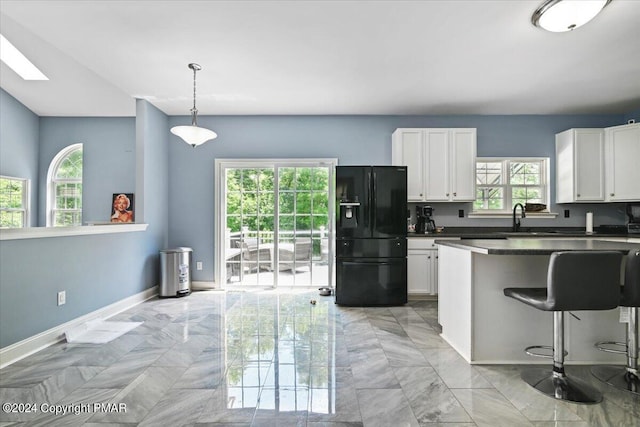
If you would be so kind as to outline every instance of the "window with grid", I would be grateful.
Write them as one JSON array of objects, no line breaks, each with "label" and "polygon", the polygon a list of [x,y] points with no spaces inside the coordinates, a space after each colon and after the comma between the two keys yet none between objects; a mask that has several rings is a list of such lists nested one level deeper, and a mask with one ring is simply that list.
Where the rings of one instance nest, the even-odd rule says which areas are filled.
[{"label": "window with grid", "polygon": [[82,144],[75,144],[60,151],[51,163],[48,174],[48,192],[47,203],[48,209],[47,226],[76,226],[82,224],[82,183],[83,161],[83,149]]},{"label": "window with grid", "polygon": [[474,212],[478,213],[489,212],[493,213],[510,212],[515,204],[537,203],[547,205],[545,212],[548,212],[549,183],[548,174],[548,158],[478,158],[476,162],[476,199],[474,203]]},{"label": "window with grid", "polygon": [[5,176],[0,176],[0,228],[22,228],[28,226],[28,213],[29,181],[25,179]]}]

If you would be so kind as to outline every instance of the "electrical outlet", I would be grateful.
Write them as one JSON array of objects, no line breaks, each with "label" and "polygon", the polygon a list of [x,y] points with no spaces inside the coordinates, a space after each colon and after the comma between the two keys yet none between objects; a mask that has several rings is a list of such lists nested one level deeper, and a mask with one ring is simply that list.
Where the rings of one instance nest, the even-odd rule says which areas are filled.
[{"label": "electrical outlet", "polygon": [[202,270],[203,268],[203,263],[199,261],[197,262],[196,263],[196,269],[198,270]]},{"label": "electrical outlet", "polygon": [[570,216],[570,211],[569,209],[565,209],[564,212],[564,216],[565,218],[569,218]]},{"label": "electrical outlet", "polygon": [[464,218],[464,211],[465,210],[461,209],[459,210],[458,211],[458,217],[460,218]]},{"label": "electrical outlet", "polygon": [[60,306],[65,304],[66,302],[66,291],[59,291],[57,295],[57,305]]}]

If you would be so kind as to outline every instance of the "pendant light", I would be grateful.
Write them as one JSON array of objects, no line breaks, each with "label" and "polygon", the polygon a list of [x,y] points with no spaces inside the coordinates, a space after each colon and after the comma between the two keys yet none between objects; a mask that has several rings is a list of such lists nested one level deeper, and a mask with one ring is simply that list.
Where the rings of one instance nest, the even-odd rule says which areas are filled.
[{"label": "pendant light", "polygon": [[532,16],[531,20],[534,25],[552,32],[564,32],[573,30],[591,21],[612,0],[547,0],[536,10]]},{"label": "pendant light", "polygon": [[195,63],[189,63],[187,67],[193,70],[193,108],[191,109],[192,125],[186,125],[176,126],[171,128],[171,133],[178,136],[193,147],[195,147],[217,137],[216,133],[208,129],[197,126],[197,115],[198,111],[196,107],[196,72],[202,69],[201,66]]}]

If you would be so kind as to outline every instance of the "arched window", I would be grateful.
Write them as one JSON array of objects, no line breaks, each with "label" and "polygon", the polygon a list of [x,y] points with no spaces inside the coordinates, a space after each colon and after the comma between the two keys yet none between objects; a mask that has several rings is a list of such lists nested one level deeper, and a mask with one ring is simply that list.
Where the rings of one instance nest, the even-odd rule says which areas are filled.
[{"label": "arched window", "polygon": [[82,182],[83,160],[83,145],[79,143],[66,147],[55,156],[50,165],[47,177],[47,226],[76,226],[82,224]]}]

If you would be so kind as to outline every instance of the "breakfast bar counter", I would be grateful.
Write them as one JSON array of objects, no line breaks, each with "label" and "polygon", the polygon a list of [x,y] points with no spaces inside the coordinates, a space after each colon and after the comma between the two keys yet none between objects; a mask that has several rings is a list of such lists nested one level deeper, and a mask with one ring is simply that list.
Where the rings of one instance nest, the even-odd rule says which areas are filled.
[{"label": "breakfast bar counter", "polygon": [[[592,250],[615,250],[625,253],[640,246],[636,243],[614,242],[586,239],[527,239],[497,239],[435,240],[439,247],[438,277],[439,281],[438,316],[442,331],[441,336],[469,362],[476,364],[490,364],[551,363],[548,359],[535,358],[525,354],[522,349],[531,345],[552,345],[552,313],[537,310],[504,296],[503,289],[507,287],[546,287],[547,268],[550,254],[557,251]],[[624,356],[595,350],[594,343],[600,341],[625,341],[625,327],[620,322],[620,308],[606,311],[582,311],[574,313],[579,319],[567,313],[565,320],[566,349],[569,353],[565,360],[567,364],[592,363],[624,363]]]}]

